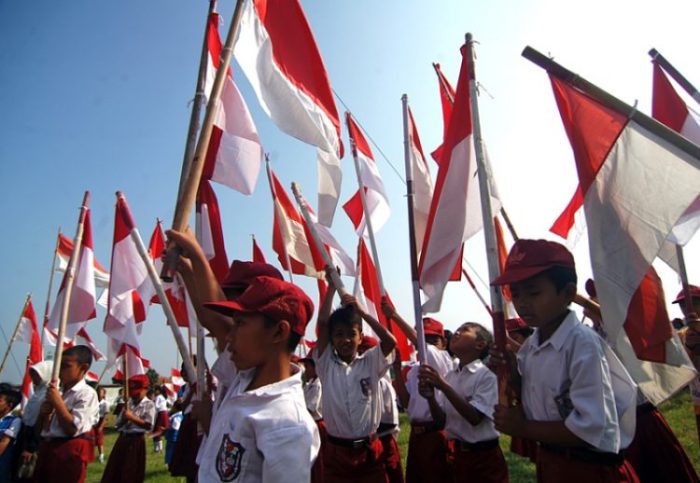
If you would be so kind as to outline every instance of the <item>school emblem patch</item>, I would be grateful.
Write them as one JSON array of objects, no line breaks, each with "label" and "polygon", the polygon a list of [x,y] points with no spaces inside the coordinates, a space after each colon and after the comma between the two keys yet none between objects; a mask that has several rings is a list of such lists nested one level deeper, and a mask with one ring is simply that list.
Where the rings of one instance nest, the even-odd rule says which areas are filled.
[{"label": "school emblem patch", "polygon": [[216,459],[216,469],[220,479],[223,482],[230,482],[236,479],[240,475],[242,457],[245,451],[241,444],[233,441],[229,438],[228,434],[224,434]]}]

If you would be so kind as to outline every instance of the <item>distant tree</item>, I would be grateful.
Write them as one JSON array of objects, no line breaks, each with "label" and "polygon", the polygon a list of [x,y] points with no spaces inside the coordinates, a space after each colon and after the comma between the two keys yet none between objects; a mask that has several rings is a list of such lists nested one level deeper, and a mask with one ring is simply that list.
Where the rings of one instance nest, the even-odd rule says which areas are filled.
[{"label": "distant tree", "polygon": [[149,368],[146,373],[146,374],[149,379],[149,387],[151,388],[157,385],[159,380],[160,376],[153,368]]}]

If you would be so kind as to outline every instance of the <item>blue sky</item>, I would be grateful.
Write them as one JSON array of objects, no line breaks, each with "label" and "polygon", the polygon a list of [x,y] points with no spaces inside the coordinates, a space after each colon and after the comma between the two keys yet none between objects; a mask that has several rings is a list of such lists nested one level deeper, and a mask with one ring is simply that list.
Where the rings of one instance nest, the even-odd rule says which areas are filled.
[{"label": "blue sky", "polygon": [[[555,238],[546,231],[573,192],[576,181],[572,157],[545,73],[519,55],[525,45],[532,45],[599,86],[648,113],[651,93],[651,66],[646,52],[654,46],[691,80],[700,83],[697,53],[689,41],[700,9],[695,2],[589,2],[575,11],[564,2],[544,1],[444,2],[340,0],[331,2],[301,0],[327,68],[333,88],[377,145],[372,145],[392,206],[392,218],[377,237],[386,286],[403,314],[411,313],[404,184],[378,150],[403,174],[401,95],[407,92],[426,152],[440,144],[442,120],[432,62],[439,62],[448,78],[456,82],[464,33],[471,31],[478,42],[477,77],[485,89],[480,101],[483,130],[504,204],[521,236]],[[0,0],[0,181],[4,231],[0,244],[5,266],[0,282],[0,327],[10,336],[26,294],[32,291],[37,312],[43,313],[55,236],[59,227],[72,238],[83,190],[90,189],[96,257],[109,267],[116,190],[124,191],[144,238],[148,238],[157,217],[171,223],[208,2],[139,1],[101,2],[78,0],[71,2]],[[272,207],[263,172],[251,198],[217,185],[229,258],[249,259],[253,233],[270,261],[276,258],[271,248]],[[283,183],[299,182],[310,201],[315,204],[316,169],[314,149],[280,132],[262,112],[246,80],[234,62],[234,75],[254,118],[265,150]],[[158,306],[151,309],[141,345],[157,371],[166,373],[175,361],[175,351]],[[440,317],[449,329],[468,319],[488,323],[484,309],[464,282],[448,287]],[[355,253],[356,238],[344,213],[338,212],[332,229],[350,255]],[[482,237],[478,234],[468,245],[467,256],[480,278],[487,278]],[[346,155],[341,203],[357,190],[351,158]],[[700,279],[698,242],[694,239],[687,253],[690,278]],[[582,278],[590,274],[585,238],[575,249]],[[102,347],[103,309],[87,328]],[[667,292],[673,296],[679,288],[676,278],[661,268]],[[225,31],[229,25],[233,1],[219,2]],[[20,380],[11,360],[0,379]],[[13,351],[21,366],[28,347],[20,342]],[[315,298],[314,284],[299,282]]]}]

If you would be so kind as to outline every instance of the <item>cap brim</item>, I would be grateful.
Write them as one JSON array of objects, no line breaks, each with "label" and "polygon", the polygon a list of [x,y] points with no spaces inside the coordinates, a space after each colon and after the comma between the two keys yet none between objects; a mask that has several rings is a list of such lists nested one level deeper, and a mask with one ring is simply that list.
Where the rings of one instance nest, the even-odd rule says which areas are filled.
[{"label": "cap brim", "polygon": [[216,312],[220,313],[224,315],[233,315],[234,313],[245,312],[251,311],[239,303],[235,301],[222,301],[220,302],[209,302],[202,304],[207,308]]},{"label": "cap brim", "polygon": [[499,277],[494,280],[491,284],[493,286],[505,285],[519,282],[535,276],[547,270],[550,266],[545,267],[530,267],[516,268],[508,270]]}]

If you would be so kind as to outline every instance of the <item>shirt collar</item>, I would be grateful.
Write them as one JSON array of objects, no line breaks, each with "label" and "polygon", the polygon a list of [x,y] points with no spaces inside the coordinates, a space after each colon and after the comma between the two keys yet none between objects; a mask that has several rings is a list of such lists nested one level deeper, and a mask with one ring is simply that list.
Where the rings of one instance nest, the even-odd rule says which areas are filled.
[{"label": "shirt collar", "polygon": [[346,365],[350,365],[354,364],[357,360],[363,359],[370,350],[375,349],[373,348],[372,348],[362,353],[357,352],[354,357],[350,363],[348,363],[344,361],[338,356],[337,352],[334,347],[333,350],[332,354],[335,362],[339,364]]},{"label": "shirt collar", "polygon": [[64,391],[63,392],[64,395],[71,392],[76,392],[80,390],[85,386],[87,385],[84,379],[82,379],[79,381],[69,389]]},{"label": "shirt collar", "polygon": [[290,363],[292,373],[290,377],[274,383],[266,385],[251,391],[247,391],[241,394],[245,395],[261,397],[273,397],[293,389],[297,386],[301,390],[302,382],[301,376],[302,372],[300,367],[294,363]]},{"label": "shirt collar", "polygon": [[[535,351],[550,344],[555,350],[560,351],[571,333],[579,322],[578,318],[572,310],[568,314],[560,325],[550,337],[548,340],[538,346],[535,345]],[[539,333],[540,329],[538,328],[531,336],[534,342],[539,340]]]},{"label": "shirt collar", "polygon": [[471,373],[475,373],[484,365],[481,359],[475,359],[475,360],[467,364],[457,371],[461,371],[466,370],[470,372]]}]

